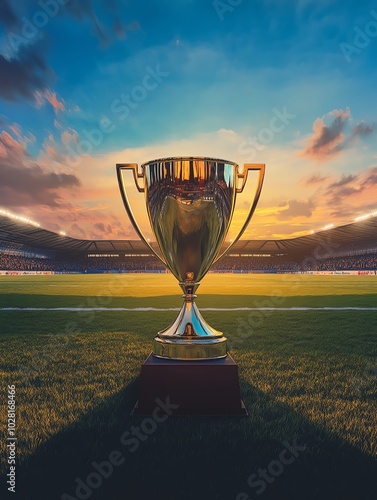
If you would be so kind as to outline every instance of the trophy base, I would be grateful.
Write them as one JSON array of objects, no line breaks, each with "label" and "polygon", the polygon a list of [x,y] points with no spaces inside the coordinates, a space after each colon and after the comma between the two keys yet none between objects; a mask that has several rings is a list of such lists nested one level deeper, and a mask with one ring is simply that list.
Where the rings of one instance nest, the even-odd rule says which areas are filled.
[{"label": "trophy base", "polygon": [[229,354],[225,358],[199,361],[186,361],[162,359],[150,354],[142,365],[139,383],[138,400],[132,413],[134,415],[158,415],[161,419],[167,417],[161,416],[164,412],[169,415],[206,416],[248,416],[248,413],[242,400],[241,400],[237,365]]},{"label": "trophy base", "polygon": [[227,339],[223,337],[216,339],[178,339],[172,339],[162,338],[158,336],[154,338],[153,347],[153,355],[159,358],[192,361],[199,361],[225,358],[227,355]]}]

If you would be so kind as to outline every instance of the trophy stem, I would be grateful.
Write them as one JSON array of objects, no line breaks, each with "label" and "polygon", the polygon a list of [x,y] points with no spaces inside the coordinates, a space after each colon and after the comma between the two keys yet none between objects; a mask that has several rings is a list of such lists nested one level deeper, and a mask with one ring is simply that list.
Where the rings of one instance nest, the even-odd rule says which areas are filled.
[{"label": "trophy stem", "polygon": [[217,359],[226,357],[227,353],[226,340],[222,332],[218,331],[213,328],[205,321],[195,303],[196,294],[195,293],[200,283],[192,281],[185,281],[179,283],[183,291],[184,302],[176,320],[168,327],[158,333],[154,340],[153,354],[157,357],[172,359],[191,360]]}]

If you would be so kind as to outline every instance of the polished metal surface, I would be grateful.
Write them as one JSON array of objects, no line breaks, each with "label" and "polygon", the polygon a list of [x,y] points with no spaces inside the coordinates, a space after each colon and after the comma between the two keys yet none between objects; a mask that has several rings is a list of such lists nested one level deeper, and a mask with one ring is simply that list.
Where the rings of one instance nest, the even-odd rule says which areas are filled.
[{"label": "polished metal surface", "polygon": [[[256,207],[261,192],[264,176],[265,164],[248,164],[244,166],[244,171],[239,173],[238,164],[220,159],[197,157],[174,157],[150,161],[142,165],[139,173],[137,164],[117,164],[118,180],[125,208],[135,229],[154,254],[162,260],[178,280],[183,292],[184,303],[176,320],[155,338],[153,351],[156,356],[177,359],[209,359],[225,357],[227,353],[226,340],[222,333],[209,326],[202,317],[194,302],[196,297],[195,292],[202,278],[216,259],[220,258],[219,250],[224,241],[232,219],[237,194],[244,189],[249,170],[259,171],[258,186],[246,220],[233,244],[237,241],[246,228]],[[144,236],[133,214],[128,198],[121,170],[132,170],[138,192],[144,192],[149,219],[162,255],[159,255]],[[239,188],[238,181],[243,180]],[[138,184],[140,179],[143,185]]]},{"label": "polished metal surface", "polygon": [[220,337],[224,341],[226,340],[222,333],[212,328],[202,317],[195,303],[195,299],[197,296],[195,292],[199,285],[199,283],[186,278],[186,281],[179,283],[184,293],[182,297],[184,298],[184,302],[177,318],[170,326],[158,333],[158,337],[165,339],[185,339],[189,341],[201,338],[207,340],[215,340],[219,341]]},{"label": "polished metal surface", "polygon": [[223,337],[218,340],[207,341],[199,339],[191,341],[184,341],[179,339],[175,340],[169,339],[163,339],[158,336],[154,339],[153,348],[153,353],[156,357],[190,361],[197,360],[219,359],[227,356],[227,350],[226,339]]},{"label": "polished metal surface", "polygon": [[185,281],[187,273],[192,273],[195,280],[200,281],[212,264],[225,238],[234,209],[238,168],[236,164],[217,160],[201,159],[171,159],[148,162],[142,165],[145,177],[145,191],[148,214],[159,246],[170,270],[179,281]]}]

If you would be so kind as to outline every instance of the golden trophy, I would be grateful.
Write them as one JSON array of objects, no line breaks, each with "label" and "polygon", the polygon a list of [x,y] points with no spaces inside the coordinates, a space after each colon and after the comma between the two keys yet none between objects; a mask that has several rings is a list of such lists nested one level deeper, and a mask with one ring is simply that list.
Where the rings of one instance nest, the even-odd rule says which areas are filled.
[{"label": "golden trophy", "polygon": [[[120,190],[126,211],[137,233],[154,255],[160,259],[177,279],[183,291],[184,302],[176,320],[168,327],[158,332],[153,344],[153,354],[156,358],[191,361],[215,360],[227,357],[227,347],[224,335],[207,324],[201,315],[195,303],[196,291],[202,279],[215,261],[219,260],[243,234],[255,210],[260,196],[264,178],[265,164],[245,164],[242,173],[236,163],[220,159],[204,157],[170,157],[149,161],[142,164],[140,172],[136,163],[117,164],[117,173]],[[237,194],[244,190],[250,170],[259,172],[257,188],[246,219],[237,236],[224,250],[224,243],[231,224],[236,202]],[[137,190],[145,195],[145,201],[151,227],[157,241],[158,249],[154,248],[145,236],[136,220],[127,195],[123,172],[132,171]]]}]

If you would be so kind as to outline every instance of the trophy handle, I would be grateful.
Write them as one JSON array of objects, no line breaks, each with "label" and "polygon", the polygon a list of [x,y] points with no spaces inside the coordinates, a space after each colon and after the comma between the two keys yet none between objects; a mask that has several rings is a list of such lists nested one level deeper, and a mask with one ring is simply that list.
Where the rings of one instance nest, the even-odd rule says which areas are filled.
[{"label": "trophy handle", "polygon": [[253,215],[260,197],[261,192],[263,184],[265,173],[265,164],[244,164],[244,168],[242,173],[238,173],[237,179],[242,179],[242,183],[241,186],[236,188],[236,193],[242,193],[247,181],[249,171],[254,170],[259,171],[259,176],[257,189],[255,195],[254,200],[251,206],[247,217],[239,233],[235,239],[214,261],[214,263],[221,259],[240,238],[244,232],[248,225]]},{"label": "trophy handle", "polygon": [[118,182],[123,202],[128,215],[131,222],[135,230],[140,238],[148,247],[159,260],[163,262],[164,265],[167,265],[166,261],[156,252],[148,241],[144,236],[135,218],[132,210],[130,204],[127,194],[123,179],[122,170],[132,170],[133,175],[136,187],[138,191],[144,193],[145,191],[144,187],[139,185],[138,179],[144,179],[144,172],[139,173],[137,163],[127,163],[123,164],[116,164]]}]

